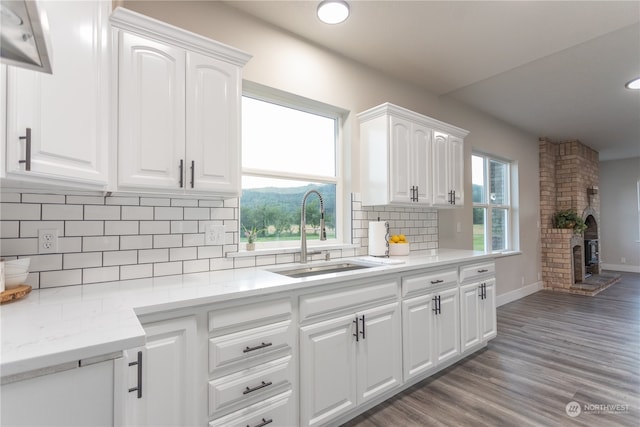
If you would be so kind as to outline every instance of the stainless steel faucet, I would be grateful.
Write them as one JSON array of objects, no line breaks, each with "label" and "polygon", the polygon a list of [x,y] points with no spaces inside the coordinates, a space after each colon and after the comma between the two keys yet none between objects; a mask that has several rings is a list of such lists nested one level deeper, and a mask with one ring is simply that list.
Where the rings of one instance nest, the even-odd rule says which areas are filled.
[{"label": "stainless steel faucet", "polygon": [[312,189],[312,190],[307,191],[303,197],[301,207],[301,223],[300,227],[301,241],[301,248],[300,263],[307,263],[307,248],[306,225],[306,203],[308,196],[315,193],[318,197],[320,202],[320,212],[321,216],[320,221],[320,240],[325,242],[326,238],[325,220],[324,217],[325,214],[323,198],[321,194],[316,190]]}]

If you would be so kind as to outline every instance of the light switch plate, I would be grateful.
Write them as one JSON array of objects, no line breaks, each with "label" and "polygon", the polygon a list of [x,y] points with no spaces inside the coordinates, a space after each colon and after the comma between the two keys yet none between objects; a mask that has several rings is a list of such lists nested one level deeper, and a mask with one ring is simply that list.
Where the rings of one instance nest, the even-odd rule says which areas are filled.
[{"label": "light switch plate", "polygon": [[225,231],[224,226],[220,225],[207,224],[205,227],[205,245],[223,245],[225,242]]}]

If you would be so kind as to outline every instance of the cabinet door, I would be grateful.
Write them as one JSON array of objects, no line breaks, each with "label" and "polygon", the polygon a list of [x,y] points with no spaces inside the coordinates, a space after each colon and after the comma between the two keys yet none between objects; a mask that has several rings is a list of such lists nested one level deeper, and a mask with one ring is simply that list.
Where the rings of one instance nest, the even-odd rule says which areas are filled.
[{"label": "cabinet door", "polygon": [[204,192],[214,192],[236,197],[240,192],[240,140],[240,112],[241,84],[240,71],[238,67],[204,55],[188,52],[187,58],[186,114],[186,138],[187,142],[186,155],[188,170],[187,191]]},{"label": "cabinet door", "polygon": [[[390,181],[389,196],[390,202],[401,203],[411,203],[411,187],[415,185],[412,181],[411,170],[411,148],[413,144],[411,132],[411,122],[392,116],[390,119],[390,163],[389,167]],[[380,171],[377,173],[384,173],[384,171]]]},{"label": "cabinet door", "polygon": [[412,143],[411,166],[413,178],[413,184],[417,187],[417,203],[421,205],[430,205],[432,201],[432,185],[431,181],[432,173],[432,167],[431,152],[432,154],[431,139],[432,131],[428,128],[413,123],[412,132]]},{"label": "cabinet door", "polygon": [[460,287],[461,334],[462,352],[475,346],[480,343],[482,339],[481,334],[482,319],[481,314],[481,283],[472,283]]},{"label": "cabinet door", "polygon": [[302,425],[316,425],[325,423],[337,416],[355,407],[357,403],[356,374],[356,349],[354,316],[349,315],[300,328],[300,413]]},{"label": "cabinet door", "polygon": [[361,404],[395,387],[399,386],[402,382],[402,359],[401,324],[399,304],[397,302],[358,313],[359,329],[359,338],[357,346],[358,356],[357,366],[358,374],[358,404]]},{"label": "cabinet door", "polygon": [[410,299],[403,302],[403,355],[404,377],[405,381],[413,377],[421,374],[429,370],[435,366],[435,351],[433,331],[433,323],[434,319],[432,295],[426,295]]},{"label": "cabinet door", "polygon": [[[118,187],[180,191],[181,176],[185,186],[183,168],[186,172],[185,147],[185,53],[182,49],[164,44],[133,34],[121,31],[118,38],[119,48],[118,153]],[[179,166],[182,160],[183,169]]]},{"label": "cabinet door", "polygon": [[463,139],[449,135],[448,147],[449,153],[449,159],[447,163],[450,169],[448,173],[451,190],[455,191],[455,206],[462,206],[464,203],[464,148]]},{"label": "cabinet door", "polygon": [[496,305],[496,282],[493,278],[485,281],[485,291],[486,297],[482,301],[482,339],[487,340],[494,338],[497,334]]},{"label": "cabinet door", "polygon": [[[109,45],[108,18],[111,11],[111,2],[101,1],[65,2],[50,1],[38,3],[48,16],[53,56],[53,75],[12,67],[7,68],[7,126],[6,171],[8,177],[50,183],[52,178],[64,181],[70,185],[79,184],[83,186],[104,187],[108,182],[109,102]],[[31,128],[31,172],[25,171],[25,164],[18,161],[25,159],[26,141],[19,138],[26,135],[26,128]]]},{"label": "cabinet door", "polygon": [[441,363],[460,354],[460,326],[458,289],[456,288],[439,292],[440,298],[440,313],[435,316],[435,325],[437,348],[437,363]]},{"label": "cabinet door", "polygon": [[142,397],[138,400],[134,393],[130,393],[127,400],[127,405],[133,405],[133,408],[126,411],[130,417],[128,424],[139,426],[178,426],[195,425],[199,423],[198,410],[207,403],[205,393],[197,394],[196,379],[196,317],[186,317],[143,325],[147,336],[147,342],[143,352],[142,375]]},{"label": "cabinet door", "polygon": [[448,148],[448,135],[440,132],[433,132],[432,149],[433,156],[432,160],[433,172],[433,203],[436,205],[450,205],[449,200],[449,192],[452,190],[449,188],[447,163],[448,161],[448,156],[447,152]]}]

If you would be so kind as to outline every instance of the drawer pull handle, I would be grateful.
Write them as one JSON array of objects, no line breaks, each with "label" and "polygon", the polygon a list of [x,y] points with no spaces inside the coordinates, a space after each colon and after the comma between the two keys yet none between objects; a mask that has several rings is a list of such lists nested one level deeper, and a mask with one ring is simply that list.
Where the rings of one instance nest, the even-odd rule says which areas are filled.
[{"label": "drawer pull handle", "polygon": [[[269,424],[273,422],[273,419],[268,419],[262,418],[262,422],[254,426],[255,427],[262,427]],[[251,427],[248,423],[246,427]]]},{"label": "drawer pull handle", "polygon": [[142,351],[137,351],[137,357],[136,361],[129,362],[128,366],[137,366],[137,387],[129,388],[128,391],[130,393],[136,391],[138,399],[142,398]]},{"label": "drawer pull handle", "polygon": [[261,384],[252,388],[248,387],[243,391],[244,396],[245,395],[263,388],[269,386],[273,384],[271,381],[267,382],[262,381]]},{"label": "drawer pull handle", "polygon": [[31,168],[31,149],[32,143],[31,128],[26,128],[26,136],[20,136],[18,140],[25,140],[26,145],[25,148],[25,160],[18,160],[19,164],[25,164],[25,170],[30,172]]},{"label": "drawer pull handle", "polygon": [[439,280],[433,280],[429,282],[432,284],[437,284],[445,282],[443,281],[445,280],[437,279]]},{"label": "drawer pull handle", "polygon": [[479,273],[484,273],[490,271],[487,269],[481,269],[476,271]]},{"label": "drawer pull handle", "polygon": [[253,347],[249,347],[247,346],[243,351],[243,353],[246,353],[257,350],[267,347],[271,346],[273,344],[270,342],[266,342],[268,343],[262,342],[261,344]]}]

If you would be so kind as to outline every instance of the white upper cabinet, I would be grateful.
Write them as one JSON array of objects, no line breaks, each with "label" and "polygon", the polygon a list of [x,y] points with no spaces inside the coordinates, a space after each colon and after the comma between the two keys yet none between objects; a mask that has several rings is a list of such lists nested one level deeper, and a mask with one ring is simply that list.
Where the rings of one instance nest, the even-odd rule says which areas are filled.
[{"label": "white upper cabinet", "polygon": [[[66,2],[51,1],[42,1],[38,4],[48,15],[53,62],[53,75],[8,66],[6,78],[6,140],[3,136],[6,152],[6,179],[39,184],[96,189],[104,189],[108,182],[109,100],[110,62],[109,16],[112,2],[98,1]],[[27,129],[30,129],[30,142],[27,141]],[[30,155],[27,159],[28,143]]]},{"label": "white upper cabinet", "polygon": [[386,103],[359,114],[360,123],[361,157],[361,192],[363,205],[408,205],[417,206],[446,205],[440,199],[447,200],[448,195],[455,199],[458,206],[463,204],[463,139],[469,132],[391,104]]},{"label": "white upper cabinet", "polygon": [[112,16],[118,47],[118,161],[117,186],[119,190],[158,192],[179,194],[194,193],[210,196],[232,197],[240,194],[240,103],[242,90],[241,68],[251,56],[237,50],[197,35],[118,7]]}]

